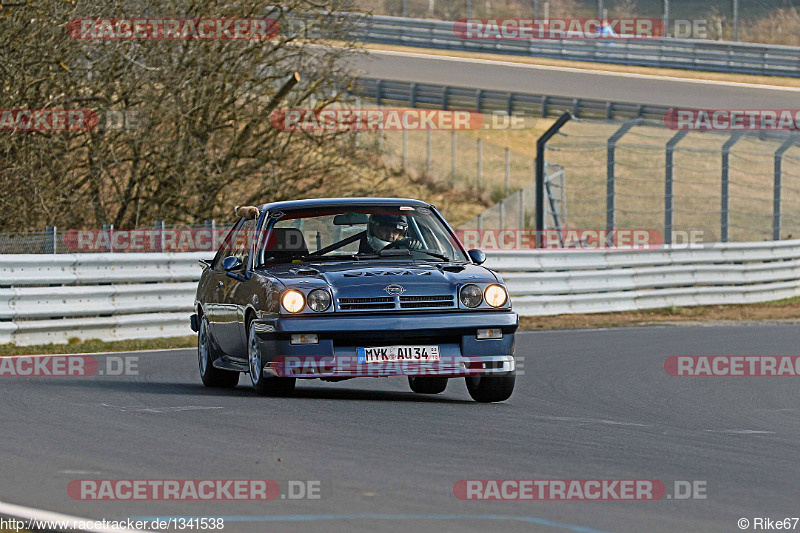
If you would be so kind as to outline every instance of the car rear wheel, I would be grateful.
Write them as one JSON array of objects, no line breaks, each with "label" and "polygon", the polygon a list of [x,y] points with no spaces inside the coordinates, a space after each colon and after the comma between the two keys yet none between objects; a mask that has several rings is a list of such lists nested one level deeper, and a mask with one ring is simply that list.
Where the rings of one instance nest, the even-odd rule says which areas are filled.
[{"label": "car rear wheel", "polygon": [[445,377],[430,377],[408,376],[409,385],[412,391],[416,393],[427,394],[439,394],[445,390],[449,379]]},{"label": "car rear wheel", "polygon": [[248,324],[248,357],[250,372],[251,382],[255,391],[260,395],[269,396],[282,396],[291,394],[295,387],[296,378],[274,377],[263,377],[264,360],[261,353],[261,349],[254,329],[251,324]]},{"label": "car rear wheel", "polygon": [[234,372],[217,369],[213,366],[213,362],[221,355],[214,347],[209,335],[208,320],[204,315],[201,320],[198,335],[198,361],[201,379],[203,383],[206,387],[220,388],[232,388],[237,386],[239,379],[239,372]]},{"label": "car rear wheel", "polygon": [[468,391],[473,400],[483,403],[500,402],[508,399],[512,395],[515,383],[515,373],[511,372],[503,375],[475,376],[465,377]]}]

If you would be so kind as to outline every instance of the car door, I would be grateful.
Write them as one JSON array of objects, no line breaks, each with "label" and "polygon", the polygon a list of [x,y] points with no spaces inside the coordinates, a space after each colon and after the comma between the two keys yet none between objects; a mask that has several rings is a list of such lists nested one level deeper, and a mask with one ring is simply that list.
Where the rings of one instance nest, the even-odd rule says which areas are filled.
[{"label": "car door", "polygon": [[229,279],[222,267],[222,260],[231,254],[235,235],[243,223],[243,219],[239,219],[234,225],[222,243],[215,257],[208,274],[209,278],[204,293],[206,297],[202,303],[204,313],[209,323],[209,333],[217,345],[225,351],[223,342],[225,314],[224,301],[224,291]]},{"label": "car door", "polygon": [[[218,342],[223,351],[230,356],[243,359],[246,355],[246,342],[244,338],[244,323],[245,304],[249,299],[249,284],[245,281],[226,275],[221,285],[221,297],[218,308],[219,319],[218,324],[219,333]],[[242,276],[246,275],[248,268],[249,254],[252,241],[255,235],[256,219],[244,220],[233,236],[231,255],[241,260],[242,268],[233,273]]]}]

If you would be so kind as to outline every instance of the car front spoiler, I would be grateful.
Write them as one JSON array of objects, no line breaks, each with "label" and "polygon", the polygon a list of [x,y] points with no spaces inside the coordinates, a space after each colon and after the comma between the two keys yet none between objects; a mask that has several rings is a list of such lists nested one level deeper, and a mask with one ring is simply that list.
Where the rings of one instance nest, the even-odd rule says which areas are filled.
[{"label": "car front spoiler", "polygon": [[516,361],[512,355],[498,355],[478,357],[460,356],[446,359],[446,361],[421,363],[412,361],[404,362],[359,363],[349,357],[330,357],[323,360],[313,357],[299,357],[289,356],[272,361],[264,366],[263,373],[264,377],[325,378],[386,377],[399,376],[442,377],[459,377],[497,375],[515,373],[517,369]]},{"label": "car front spoiler", "polygon": [[[265,362],[264,375],[269,377],[288,376],[309,378],[383,377],[401,375],[437,376],[458,376],[496,374],[514,372],[517,368],[514,356],[514,334],[518,326],[518,315],[509,311],[479,311],[475,312],[399,313],[373,313],[365,314],[261,318],[252,323]],[[358,348],[373,346],[411,346],[432,344],[439,345],[440,361],[404,361],[358,362]],[[291,344],[291,335],[300,333],[318,335],[318,342],[313,344]],[[484,328],[500,329],[503,333],[502,338],[477,340],[476,331]]]}]

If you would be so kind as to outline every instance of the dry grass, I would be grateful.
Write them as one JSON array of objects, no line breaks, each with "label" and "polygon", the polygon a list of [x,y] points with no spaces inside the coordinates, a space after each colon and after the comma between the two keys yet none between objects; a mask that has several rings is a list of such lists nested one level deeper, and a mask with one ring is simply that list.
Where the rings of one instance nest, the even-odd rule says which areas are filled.
[{"label": "dry grass", "polygon": [[773,10],[766,16],[760,19],[753,25],[745,29],[742,33],[743,40],[747,41],[794,46],[800,46],[800,12],[797,7],[792,6]]},{"label": "dry grass", "polygon": [[114,352],[139,351],[163,349],[191,348],[197,346],[197,337],[193,335],[182,337],[118,341],[108,342],[92,339],[81,342],[76,340],[67,344],[56,344],[21,346],[17,346],[13,344],[6,344],[0,345],[0,356],[55,354],[99,353]]},{"label": "dry grass", "polygon": [[632,326],[663,325],[698,323],[757,322],[800,322],[800,297],[786,300],[756,304],[738,305],[722,305],[691,307],[675,307],[645,311],[535,317],[520,317],[520,330],[531,330],[574,329]]}]

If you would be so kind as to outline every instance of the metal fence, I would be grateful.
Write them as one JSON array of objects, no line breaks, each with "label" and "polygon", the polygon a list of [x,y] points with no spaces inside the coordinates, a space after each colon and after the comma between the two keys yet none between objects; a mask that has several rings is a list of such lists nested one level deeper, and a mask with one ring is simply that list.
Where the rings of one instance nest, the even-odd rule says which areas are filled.
[{"label": "metal fence", "polygon": [[[535,212],[535,183],[521,188],[466,222],[459,225],[458,229],[483,231],[488,230],[525,230],[534,226]],[[564,223],[568,220],[567,201],[567,189],[564,169],[556,165],[548,164],[545,176],[545,191],[546,195],[545,210],[545,230],[565,230]]]},{"label": "metal fence", "polygon": [[692,39],[616,39],[612,42],[597,40],[485,40],[465,39],[454,32],[454,21],[429,20],[378,15],[360,19],[357,38],[365,42],[453,50],[608,63],[616,64],[762,75],[800,77],[800,47],[767,45]]},{"label": "metal fence", "polygon": [[150,227],[120,230],[111,225],[104,225],[102,229],[70,229],[66,230],[53,226],[48,226],[42,231],[0,233],[0,254],[66,254],[102,252],[111,253],[216,251],[230,229],[230,224],[217,225],[216,220],[208,220],[202,225],[171,225],[159,220]]},{"label": "metal fence", "polygon": [[614,229],[629,228],[655,230],[661,233],[666,244],[690,239],[707,242],[751,241],[793,239],[800,234],[800,136],[795,134],[772,138],[755,133],[722,133],[677,131],[666,128],[663,124],[634,119],[621,124],[595,121],[571,121],[547,145],[546,157],[548,162],[565,168],[569,209],[565,227]]}]

